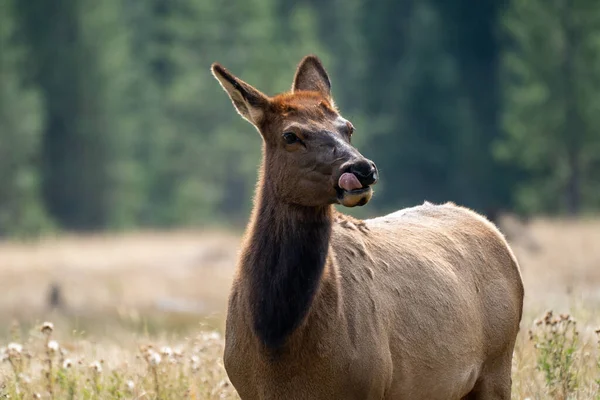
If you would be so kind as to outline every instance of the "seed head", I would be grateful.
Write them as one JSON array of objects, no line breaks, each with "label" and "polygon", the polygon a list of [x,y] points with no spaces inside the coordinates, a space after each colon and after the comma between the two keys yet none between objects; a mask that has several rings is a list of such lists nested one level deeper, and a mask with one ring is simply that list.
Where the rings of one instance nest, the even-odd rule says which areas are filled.
[{"label": "seed head", "polygon": [[41,328],[41,332],[47,335],[49,335],[53,332],[54,328],[54,326],[52,322],[48,322],[48,321],[43,323]]},{"label": "seed head", "polygon": [[63,362],[63,367],[64,369],[68,369],[72,367],[72,360],[67,358]]},{"label": "seed head", "polygon": [[157,352],[151,351],[148,358],[149,358],[149,360],[150,364],[155,366],[160,364],[161,360],[162,360],[161,356]]},{"label": "seed head", "polygon": [[171,348],[167,346],[165,346],[161,348],[161,352],[165,357],[169,357],[173,355],[173,352]]},{"label": "seed head", "polygon": [[42,397],[40,393],[35,393],[33,396],[34,399],[41,399]]},{"label": "seed head", "polygon": [[127,389],[132,393],[135,388],[135,384],[132,380],[128,380],[126,383]]}]

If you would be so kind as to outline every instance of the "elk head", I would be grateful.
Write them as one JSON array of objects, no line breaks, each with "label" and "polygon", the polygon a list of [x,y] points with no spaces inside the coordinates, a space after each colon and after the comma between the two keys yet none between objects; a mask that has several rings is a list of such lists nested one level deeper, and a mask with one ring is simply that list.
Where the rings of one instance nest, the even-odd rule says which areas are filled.
[{"label": "elk head", "polygon": [[233,75],[218,63],[212,64],[212,72],[229,96],[239,114],[257,128],[264,141],[263,185],[269,185],[273,195],[285,203],[304,206],[316,207],[339,203],[348,207],[361,206],[367,203],[372,195],[372,185],[377,182],[378,174],[375,164],[361,155],[351,143],[354,126],[340,115],[333,102],[329,77],[319,59],[314,56],[307,56],[300,63],[296,71],[291,91],[271,98]]}]

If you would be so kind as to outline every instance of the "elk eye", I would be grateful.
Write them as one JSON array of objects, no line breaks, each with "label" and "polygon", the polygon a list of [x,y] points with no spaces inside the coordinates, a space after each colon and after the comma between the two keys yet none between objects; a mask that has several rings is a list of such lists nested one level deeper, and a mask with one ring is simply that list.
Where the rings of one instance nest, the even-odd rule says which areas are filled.
[{"label": "elk eye", "polygon": [[300,141],[300,140],[296,134],[292,132],[284,132],[282,136],[287,144],[293,144]]},{"label": "elk eye", "polygon": [[348,135],[350,138],[354,132],[355,129],[352,123],[348,121],[347,123],[347,127]]}]

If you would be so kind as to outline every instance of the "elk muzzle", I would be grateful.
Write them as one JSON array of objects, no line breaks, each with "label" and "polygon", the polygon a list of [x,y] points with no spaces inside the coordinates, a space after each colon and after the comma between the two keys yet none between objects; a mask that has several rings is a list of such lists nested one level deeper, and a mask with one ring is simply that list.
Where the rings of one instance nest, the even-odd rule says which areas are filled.
[{"label": "elk muzzle", "polygon": [[337,181],[337,189],[339,203],[347,207],[361,206],[367,204],[372,196],[372,190],[371,186],[377,182],[378,178],[378,172],[375,164],[371,161],[365,159],[357,162],[347,164],[341,168],[342,172]]}]

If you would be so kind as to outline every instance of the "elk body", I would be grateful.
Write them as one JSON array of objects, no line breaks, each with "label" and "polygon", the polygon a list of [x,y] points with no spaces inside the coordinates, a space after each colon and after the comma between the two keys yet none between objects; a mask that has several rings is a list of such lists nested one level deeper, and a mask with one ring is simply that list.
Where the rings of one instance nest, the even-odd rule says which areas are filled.
[{"label": "elk body", "polygon": [[351,144],[352,124],[340,116],[331,98],[329,78],[318,58],[308,55],[298,66],[291,91],[270,98],[214,63],[211,70],[230,97],[237,111],[257,128],[263,138],[263,156],[253,212],[246,233],[229,301],[224,362],[229,377],[242,399],[407,399],[412,400],[509,399],[511,390],[511,358],[522,313],[523,289],[518,264],[508,245],[495,226],[476,213],[450,203],[441,205],[426,204],[363,222],[333,211],[333,203],[350,207],[368,203],[378,176],[375,164],[361,155]]}]

